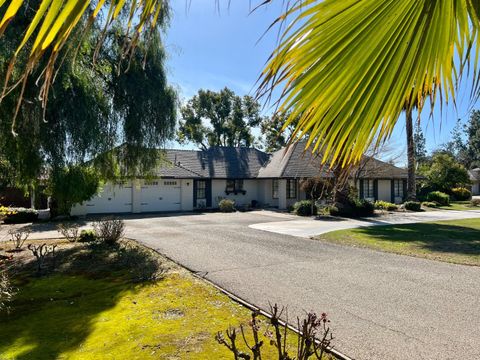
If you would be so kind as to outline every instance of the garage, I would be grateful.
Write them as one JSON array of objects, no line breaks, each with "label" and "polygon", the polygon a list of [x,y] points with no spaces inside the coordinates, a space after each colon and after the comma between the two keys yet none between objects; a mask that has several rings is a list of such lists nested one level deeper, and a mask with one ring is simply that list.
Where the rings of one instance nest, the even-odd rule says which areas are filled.
[{"label": "garage", "polygon": [[86,203],[87,213],[93,214],[112,213],[127,213],[132,212],[132,196],[133,188],[130,182],[122,184],[105,184],[99,194]]},{"label": "garage", "polygon": [[179,180],[157,180],[153,181],[145,181],[141,188],[140,201],[140,212],[156,212],[177,211],[181,211],[181,185]]}]

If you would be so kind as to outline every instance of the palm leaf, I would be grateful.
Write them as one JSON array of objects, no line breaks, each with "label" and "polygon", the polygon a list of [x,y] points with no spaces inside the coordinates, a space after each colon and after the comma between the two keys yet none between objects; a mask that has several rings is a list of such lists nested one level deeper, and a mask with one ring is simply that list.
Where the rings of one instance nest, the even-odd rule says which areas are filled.
[{"label": "palm leaf", "polygon": [[274,88],[282,89],[278,107],[279,112],[290,111],[290,116],[284,127],[299,118],[292,140],[308,134],[307,147],[323,154],[323,162],[340,163],[344,166],[357,162],[375,138],[377,146],[391,135],[396,122],[403,110],[418,106],[420,113],[426,99],[430,99],[433,108],[440,93],[442,102],[454,101],[457,87],[464,64],[468,63],[475,75],[477,87],[480,82],[478,68],[479,36],[479,3],[475,0],[451,0],[447,1],[427,0],[297,0],[278,21],[288,18],[294,19],[284,32],[276,49],[269,60],[260,78],[259,96],[271,93]]}]

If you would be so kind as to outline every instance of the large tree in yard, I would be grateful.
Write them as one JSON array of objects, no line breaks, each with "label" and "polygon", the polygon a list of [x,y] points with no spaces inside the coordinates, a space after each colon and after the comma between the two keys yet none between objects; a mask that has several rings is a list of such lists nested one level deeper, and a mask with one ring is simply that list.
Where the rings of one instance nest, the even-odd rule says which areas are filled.
[{"label": "large tree in yard", "polygon": [[255,138],[250,129],[258,126],[262,119],[260,115],[260,106],[258,102],[249,96],[240,97],[227,87],[218,92],[207,90],[199,90],[198,94],[192,97],[181,109],[181,118],[178,134],[180,143],[186,143],[190,142],[196,144],[199,148],[206,149],[213,146],[224,146],[249,147],[254,145]]},{"label": "large tree in yard", "polygon": [[409,197],[415,197],[414,171],[413,120],[416,114],[421,114],[426,101],[433,107],[442,93],[441,101],[453,101],[456,96],[456,87],[464,72],[469,71],[474,78],[473,99],[480,95],[478,63],[474,60],[479,56],[480,2],[472,0],[341,0],[300,0],[294,2],[277,22],[288,21],[278,47],[272,54],[261,76],[259,95],[271,94],[272,89],[281,89],[278,111],[291,113],[284,127],[299,120],[293,135],[297,138],[308,135],[307,147],[322,154],[324,162],[337,169],[359,162],[363,154],[372,142],[377,146],[389,138],[401,114],[406,113],[409,157]]}]

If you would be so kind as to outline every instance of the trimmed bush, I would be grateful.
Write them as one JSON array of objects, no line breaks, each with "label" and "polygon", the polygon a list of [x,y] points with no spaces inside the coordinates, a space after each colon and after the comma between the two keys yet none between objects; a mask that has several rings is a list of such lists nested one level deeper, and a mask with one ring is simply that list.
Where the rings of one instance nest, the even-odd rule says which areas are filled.
[{"label": "trimmed bush", "polygon": [[423,207],[434,208],[438,206],[439,205],[435,202],[431,202],[425,201],[427,202],[422,202],[421,204]]},{"label": "trimmed bush", "polygon": [[296,202],[294,205],[294,213],[300,216],[310,216],[317,215],[318,209],[316,205],[310,200],[301,200],[303,201]]},{"label": "trimmed bush", "polygon": [[377,200],[374,205],[375,209],[385,210],[388,211],[394,211],[398,209],[398,207],[397,205],[386,201],[378,200]]},{"label": "trimmed bush", "polygon": [[105,218],[95,223],[94,226],[96,232],[99,238],[109,245],[113,245],[117,243],[124,235],[125,228],[125,224],[123,220],[110,218]]},{"label": "trimmed bush", "polygon": [[16,224],[33,222],[38,219],[38,213],[35,209],[23,208],[10,208],[0,207],[0,215],[3,219],[5,224]]},{"label": "trimmed bush", "polygon": [[97,236],[95,231],[93,230],[82,230],[80,233],[78,242],[85,242],[87,243],[94,242],[97,240]]},{"label": "trimmed bush", "polygon": [[404,207],[406,210],[413,211],[417,211],[415,212],[421,211],[421,204],[420,202],[412,201],[408,201],[404,203]]},{"label": "trimmed bush", "polygon": [[432,202],[436,202],[441,205],[446,206],[448,206],[450,203],[450,198],[448,194],[438,191],[434,191],[427,194],[427,201]]},{"label": "trimmed bush", "polygon": [[457,187],[459,188],[453,188],[451,191],[453,196],[455,200],[459,201],[463,201],[470,200],[472,196],[472,195],[471,191],[467,189],[462,187]]},{"label": "trimmed bush", "polygon": [[374,215],[374,204],[366,200],[352,200],[347,204],[346,204],[341,208],[333,205],[330,209],[330,215],[334,216],[351,217],[355,218],[358,217],[366,217]]},{"label": "trimmed bush", "polygon": [[227,199],[222,199],[219,203],[219,208],[221,212],[229,213],[235,211],[235,203],[233,200]]}]

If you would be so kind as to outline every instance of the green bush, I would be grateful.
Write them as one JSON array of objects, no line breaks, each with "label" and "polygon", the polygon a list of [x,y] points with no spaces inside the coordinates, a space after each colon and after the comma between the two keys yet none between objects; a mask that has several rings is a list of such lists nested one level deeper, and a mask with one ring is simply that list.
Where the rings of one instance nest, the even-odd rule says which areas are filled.
[{"label": "green bush", "polygon": [[453,188],[451,191],[453,196],[455,200],[459,201],[463,201],[470,200],[472,196],[472,195],[471,191],[467,189],[462,187],[457,187],[459,188]]},{"label": "green bush", "polygon": [[404,203],[404,207],[406,210],[413,211],[421,211],[421,204],[420,202],[412,201],[408,201]]},{"label": "green bush", "polygon": [[434,208],[438,206],[438,203],[434,202],[430,202],[426,201],[427,202],[422,202],[421,204],[423,207]]},{"label": "green bush", "polygon": [[366,217],[374,215],[374,204],[366,200],[351,200],[349,203],[345,204],[340,208],[336,206],[332,206],[330,209],[330,215],[334,216],[351,217],[355,218],[356,217]]},{"label": "green bush", "polygon": [[105,218],[101,220],[94,223],[94,227],[98,237],[104,242],[109,245],[113,245],[117,243],[124,235],[125,229],[125,225],[124,221],[120,219],[109,218]]},{"label": "green bush", "polygon": [[317,215],[318,209],[316,205],[310,200],[301,200],[303,201],[296,202],[293,207],[294,207],[294,211],[296,215],[303,216],[308,216]]},{"label": "green bush", "polygon": [[38,219],[38,213],[35,209],[23,208],[6,208],[2,207],[2,212],[0,215],[2,215],[5,224],[16,224],[33,222]]},{"label": "green bush", "polygon": [[384,210],[389,211],[394,211],[398,209],[398,207],[397,205],[386,201],[378,200],[377,200],[374,205],[376,209]]},{"label": "green bush", "polygon": [[448,206],[450,203],[450,198],[448,194],[438,191],[432,191],[434,192],[430,192],[427,196],[427,201],[432,202],[436,202],[441,205],[446,206]]},{"label": "green bush", "polygon": [[85,243],[95,242],[97,239],[97,235],[95,231],[93,230],[82,230],[80,233],[78,242],[87,242]]},{"label": "green bush", "polygon": [[233,200],[227,199],[222,199],[219,203],[219,208],[221,212],[229,213],[235,211],[235,203]]}]

